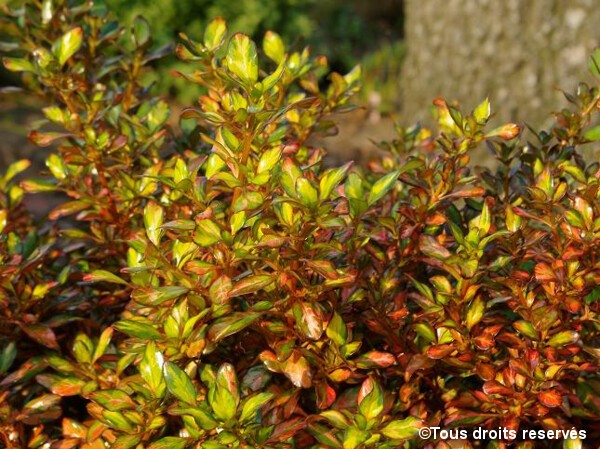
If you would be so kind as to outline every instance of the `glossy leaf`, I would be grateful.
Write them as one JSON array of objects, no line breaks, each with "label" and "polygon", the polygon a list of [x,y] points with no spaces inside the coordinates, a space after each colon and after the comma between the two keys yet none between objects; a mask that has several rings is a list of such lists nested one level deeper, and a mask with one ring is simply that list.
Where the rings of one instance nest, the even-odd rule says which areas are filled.
[{"label": "glossy leaf", "polygon": [[218,48],[223,42],[227,32],[227,25],[224,19],[220,18],[216,18],[208,24],[204,33],[204,44],[208,50],[212,51]]},{"label": "glossy leaf", "polygon": [[164,377],[166,381],[166,385],[170,393],[182,401],[189,405],[196,405],[196,391],[188,375],[175,364],[167,361],[164,365]]},{"label": "glossy leaf", "polygon": [[217,320],[209,327],[207,336],[213,341],[217,342],[244,329],[250,325],[260,317],[260,313],[242,312],[231,313],[229,316]]},{"label": "glossy leaf", "polygon": [[252,85],[258,80],[258,59],[256,47],[253,41],[247,36],[238,32],[231,39],[228,46],[226,59],[228,68],[231,72],[248,85]]},{"label": "glossy leaf", "polygon": [[402,440],[414,438],[420,432],[418,432],[422,425],[422,421],[413,417],[409,417],[402,420],[395,420],[388,423],[381,431],[388,438],[395,440]]},{"label": "glossy leaf", "polygon": [[263,42],[263,49],[266,55],[272,60],[278,64],[281,63],[285,56],[285,47],[281,38],[278,34],[272,31],[267,31],[264,37]]},{"label": "glossy leaf", "polygon": [[367,201],[368,205],[372,205],[379,200],[392,189],[396,182],[401,171],[395,171],[385,175],[376,182],[371,189]]},{"label": "glossy leaf", "polygon": [[53,45],[53,52],[61,66],[65,64],[80,48],[83,42],[83,30],[80,26],[69,31],[60,37]]}]

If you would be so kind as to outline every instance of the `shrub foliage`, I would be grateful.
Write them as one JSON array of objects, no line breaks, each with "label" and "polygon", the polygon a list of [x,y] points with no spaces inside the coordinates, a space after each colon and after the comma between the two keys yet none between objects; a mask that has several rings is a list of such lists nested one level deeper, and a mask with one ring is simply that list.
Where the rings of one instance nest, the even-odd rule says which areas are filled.
[{"label": "shrub foliage", "polygon": [[[70,7],[68,2],[32,1],[20,9],[4,10],[23,56],[4,58],[6,68],[23,72],[29,86],[48,101],[43,111],[50,126],[32,132],[30,138],[41,146],[56,145],[46,162],[53,180],[14,180],[29,164],[19,160],[0,177],[0,442],[7,448],[266,448],[448,448],[447,441],[421,440],[416,433],[423,426],[586,430],[588,438],[567,443],[574,449],[599,437],[600,171],[599,163],[587,164],[577,151],[600,136],[590,124],[600,105],[600,89],[581,84],[551,130],[532,134],[533,142],[519,142],[520,128],[512,123],[487,132],[490,105],[487,99],[468,115],[436,99],[440,130],[398,129],[398,140],[382,144],[388,154],[366,167],[324,167],[324,150],[310,145],[309,137],[335,131],[330,114],[346,110],[359,84],[360,71],[328,74],[326,60],[303,52],[288,52],[277,33],[267,32],[260,48],[244,34],[228,35],[224,20],[211,21],[200,41],[184,36],[176,51],[190,70],[179,75],[205,89],[196,106],[183,110],[178,131],[168,124],[169,107],[142,82],[146,64],[162,54],[149,49],[151,31],[141,18],[127,31],[89,2]],[[25,194],[55,192],[65,199],[42,224],[35,221],[21,202]],[[487,144],[500,168],[472,174],[468,152]],[[517,448],[548,447],[554,443],[517,440]],[[511,441],[486,441],[488,448],[503,448]]]}]

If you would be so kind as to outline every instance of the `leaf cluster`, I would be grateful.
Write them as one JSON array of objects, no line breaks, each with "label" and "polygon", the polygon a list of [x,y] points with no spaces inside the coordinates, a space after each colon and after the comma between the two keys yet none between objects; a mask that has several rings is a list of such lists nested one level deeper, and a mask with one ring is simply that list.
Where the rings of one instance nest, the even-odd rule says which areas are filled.
[{"label": "leaf cluster", "polygon": [[[53,181],[14,179],[29,166],[26,160],[11,165],[0,180],[0,439],[7,448],[264,448],[447,448],[446,442],[419,440],[417,431],[423,426],[585,430],[590,441],[597,437],[600,414],[599,339],[600,259],[600,164],[587,164],[580,155],[599,133],[590,124],[599,107],[600,89],[581,85],[551,130],[534,133],[534,142],[519,141],[520,127],[512,123],[487,132],[490,106],[486,99],[469,114],[436,99],[439,130],[398,128],[398,139],[380,145],[389,153],[365,168],[345,165],[328,169],[323,163],[324,149],[312,146],[310,136],[336,132],[330,115],[347,110],[361,79],[358,68],[345,75],[328,72],[326,59],[288,50],[277,33],[267,32],[260,48],[245,34],[229,34],[224,19],[212,20],[200,41],[182,35],[175,52],[191,69],[177,75],[205,89],[197,104],[183,111],[177,132],[168,125],[169,106],[151,95],[142,75],[149,61],[163,54],[150,48],[150,29],[142,18],[128,31],[90,1],[78,6],[43,0],[5,13],[23,57],[4,58],[5,67],[26,74],[31,88],[49,101],[44,111],[50,128],[31,132],[30,139],[41,145],[58,144],[46,161]],[[24,194],[61,193],[65,199],[41,225],[31,218],[22,202]],[[472,174],[468,152],[484,144],[499,161],[499,169]],[[518,441],[515,448],[539,447],[537,441]],[[487,448],[505,448],[511,442],[489,441]],[[570,441],[569,447],[582,447],[582,441]]]}]

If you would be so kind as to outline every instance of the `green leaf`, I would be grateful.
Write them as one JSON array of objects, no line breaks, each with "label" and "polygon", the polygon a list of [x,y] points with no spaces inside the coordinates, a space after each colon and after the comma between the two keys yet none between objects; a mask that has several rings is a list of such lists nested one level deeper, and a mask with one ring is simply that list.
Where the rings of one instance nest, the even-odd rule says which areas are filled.
[{"label": "green leaf", "polygon": [[53,393],[62,397],[80,395],[82,391],[83,386],[85,386],[87,382],[85,380],[74,377],[64,377],[56,375],[43,374],[36,376],[36,379],[39,383],[52,391]]},{"label": "green leaf", "polygon": [[384,196],[395,184],[400,173],[399,169],[386,175],[379,179],[373,186],[370,192],[368,198],[367,203],[370,207],[372,205]]},{"label": "green leaf", "polygon": [[297,179],[296,184],[296,190],[298,197],[302,203],[304,205],[310,208],[314,208],[318,203],[318,192],[316,188],[311,181],[303,177]]},{"label": "green leaf", "polygon": [[374,381],[370,378],[364,381],[362,389],[365,388],[371,391],[359,402],[359,409],[361,414],[369,421],[373,420],[383,412],[383,395],[380,387],[377,382]]},{"label": "green leaf", "polygon": [[0,212],[0,234],[4,230],[7,224],[7,220],[8,214],[7,210],[3,209],[1,209]]},{"label": "green leaf", "polygon": [[588,65],[591,72],[593,74],[596,76],[600,76],[600,47],[599,49],[595,49],[589,59]]},{"label": "green leaf", "polygon": [[105,270],[96,270],[92,272],[84,275],[83,277],[83,281],[92,283],[101,282],[115,283],[118,284],[127,285],[127,282],[110,272]]},{"label": "green leaf", "polygon": [[482,319],[485,311],[486,305],[479,295],[473,301],[468,307],[466,315],[466,325],[469,330]]},{"label": "green leaf", "polygon": [[207,334],[208,338],[215,343],[246,328],[260,317],[260,313],[239,312],[235,312],[227,316],[216,320],[210,327]]},{"label": "green leaf", "polygon": [[422,426],[422,421],[413,417],[409,417],[403,420],[394,420],[387,424],[381,431],[388,438],[395,440],[400,440],[413,438],[419,434],[419,430]]},{"label": "green leaf", "polygon": [[62,158],[58,155],[53,153],[48,158],[46,161],[46,165],[50,170],[52,174],[56,179],[61,180],[66,178],[68,171],[68,169]]},{"label": "green leaf", "polygon": [[106,409],[111,411],[130,410],[135,409],[137,405],[125,391],[113,389],[106,390],[96,391],[90,394],[90,399],[96,402]]},{"label": "green leaf", "polygon": [[141,376],[155,396],[155,397],[160,398],[164,395],[166,386],[164,380],[162,370],[163,372],[164,359],[162,354],[156,348],[155,342],[151,341],[147,345],[142,358],[138,366]]},{"label": "green leaf", "polygon": [[339,346],[345,345],[347,338],[347,328],[341,316],[335,311],[326,330],[326,335],[332,340]]},{"label": "green leaf", "polygon": [[37,180],[23,180],[20,184],[23,189],[28,193],[33,193],[50,192],[55,191],[59,188],[51,181]]},{"label": "green leaf", "polygon": [[346,416],[337,410],[326,410],[319,415],[324,418],[333,426],[337,429],[343,430],[349,427],[350,423]]},{"label": "green leaf", "polygon": [[14,72],[33,72],[35,69],[32,63],[25,59],[19,58],[3,57],[3,64],[7,70]]},{"label": "green leaf", "polygon": [[14,341],[10,341],[3,349],[0,355],[0,373],[6,373],[14,361],[17,354],[16,345]]},{"label": "green leaf", "polygon": [[111,449],[129,449],[136,445],[141,441],[141,437],[138,435],[120,435],[111,445]]},{"label": "green leaf", "polygon": [[285,47],[283,42],[280,36],[276,33],[272,31],[267,31],[264,37],[263,42],[263,50],[268,58],[278,64],[282,62],[285,57]]},{"label": "green leaf", "polygon": [[41,13],[42,21],[43,24],[46,25],[50,22],[53,16],[52,4],[52,0],[44,0],[42,3]]},{"label": "green leaf", "polygon": [[216,418],[226,422],[234,417],[236,413],[236,405],[234,396],[229,391],[222,387],[217,386],[217,387],[211,389],[208,396],[209,402]]},{"label": "green leaf", "polygon": [[189,231],[196,229],[196,224],[193,220],[185,219],[176,219],[178,220],[173,220],[166,223],[162,225],[163,230],[164,229],[170,230]]},{"label": "green leaf", "polygon": [[185,438],[168,436],[169,437],[164,437],[148,446],[148,449],[183,449],[188,445],[189,440]]},{"label": "green leaf", "polygon": [[194,407],[196,408],[188,407],[172,407],[169,412],[175,415],[188,415],[193,417],[204,430],[211,430],[218,427],[218,423],[210,413],[202,407]]},{"label": "green leaf", "polygon": [[2,179],[2,183],[0,184],[5,186],[9,181],[19,174],[23,172],[28,168],[29,168],[31,164],[29,160],[25,159],[21,159],[21,160],[11,163],[5,173]]},{"label": "green leaf", "polygon": [[[279,65],[272,73],[265,77],[262,81],[262,89],[263,93],[267,92],[277,84],[281,79],[286,68],[285,59]],[[279,140],[285,133],[286,127],[280,127],[277,132],[270,134],[269,142]]]},{"label": "green leaf", "polygon": [[583,445],[581,439],[577,437],[577,438],[572,439],[570,438],[566,438],[563,443],[563,449],[583,449]]},{"label": "green leaf", "polygon": [[155,340],[163,338],[162,334],[151,324],[134,320],[125,319],[118,322],[114,324],[114,328],[130,336],[137,337],[142,339],[146,339]]},{"label": "green leaf", "polygon": [[251,421],[252,418],[254,418],[260,408],[266,404],[270,400],[271,400],[274,394],[269,392],[264,392],[252,396],[246,400],[243,406],[241,415],[239,419],[243,423],[247,421]]},{"label": "green leaf", "polygon": [[436,336],[434,330],[429,323],[417,323],[415,326],[415,332],[421,337],[428,343],[436,341]]},{"label": "green leaf", "polygon": [[218,242],[221,240],[221,230],[217,224],[212,221],[208,219],[203,219],[198,222],[196,231],[194,234],[194,242],[201,246],[206,247]]},{"label": "green leaf", "polygon": [[525,336],[534,340],[539,340],[539,334],[533,325],[529,321],[523,320],[518,320],[511,325],[520,333]]},{"label": "green leaf", "polygon": [[132,424],[125,418],[123,414],[107,410],[103,410],[102,415],[109,425],[114,428],[121,431],[128,433],[134,431]]},{"label": "green leaf", "polygon": [[567,330],[568,331],[563,331],[556,334],[546,343],[550,346],[556,347],[560,347],[569,344],[575,343],[579,338],[579,333],[575,331],[571,331]]},{"label": "green leaf", "polygon": [[94,347],[93,343],[87,335],[83,333],[79,333],[76,337],[73,346],[73,352],[77,361],[80,363],[90,363],[92,358]]},{"label": "green leaf", "polygon": [[164,232],[162,228],[164,217],[164,212],[162,207],[151,200],[146,206],[144,210],[144,223],[147,235],[150,241],[156,246],[158,246]]},{"label": "green leaf", "polygon": [[54,42],[52,50],[58,61],[61,66],[65,64],[81,47],[83,35],[83,31],[81,27],[77,27],[67,32],[56,41]]},{"label": "green leaf", "polygon": [[213,51],[221,46],[227,33],[227,25],[224,19],[219,17],[211,21],[206,28],[204,35],[204,44],[208,50]]},{"label": "green leaf", "polygon": [[196,405],[196,391],[192,382],[186,373],[173,363],[167,361],[164,365],[164,375],[168,389],[175,397],[189,405]]},{"label": "green leaf", "polygon": [[205,174],[208,179],[212,178],[216,174],[220,172],[227,164],[220,158],[218,154],[212,153],[208,158],[206,165]]},{"label": "green leaf", "polygon": [[583,137],[587,140],[591,142],[595,141],[600,140],[600,125],[598,125],[591,128],[590,128],[583,133]]},{"label": "green leaf", "polygon": [[236,374],[233,365],[226,363],[220,366],[217,372],[215,382],[211,385],[208,397],[209,403],[213,409],[216,417],[224,421],[228,421],[236,415],[237,409],[239,402],[239,389]]},{"label": "green leaf", "polygon": [[241,211],[236,213],[231,217],[230,222],[230,226],[232,235],[234,235],[242,228],[246,221],[247,216],[245,211]]},{"label": "green leaf", "polygon": [[332,169],[328,169],[321,177],[319,185],[319,197],[322,201],[328,199],[331,194],[335,188],[340,184],[346,175],[353,163],[350,162],[341,167]]},{"label": "green leaf", "polygon": [[225,304],[228,302],[232,288],[232,282],[230,277],[226,275],[222,275],[214,281],[211,286],[209,290],[209,296],[213,304]]},{"label": "green leaf", "polygon": [[354,426],[353,426],[346,429],[343,435],[342,441],[343,449],[355,449],[363,443],[369,438],[369,433]]},{"label": "green leaf", "polygon": [[227,68],[235,75],[251,88],[258,79],[258,60],[256,46],[252,40],[247,36],[241,33],[236,33],[231,39],[228,46],[226,58],[227,64]]},{"label": "green leaf", "polygon": [[281,159],[282,149],[278,146],[265,151],[262,155],[259,161],[256,172],[258,174],[271,170],[279,161]]},{"label": "green leaf", "polygon": [[230,292],[230,297],[234,297],[248,294],[257,292],[259,290],[264,288],[274,282],[273,276],[269,275],[254,275],[245,278],[238,282],[234,285]]},{"label": "green leaf", "polygon": [[484,125],[483,124],[487,123],[491,113],[491,109],[490,105],[489,98],[487,98],[475,108],[473,112],[473,116],[478,124]]},{"label": "green leaf", "polygon": [[263,205],[264,199],[262,195],[258,192],[251,191],[247,191],[242,194],[234,203],[234,212],[240,212],[244,210],[250,210],[255,209]]},{"label": "green leaf", "polygon": [[171,285],[172,286],[167,286],[152,288],[139,288],[133,291],[131,296],[134,301],[140,304],[155,306],[177,298],[189,292],[188,288],[183,286]]},{"label": "green leaf", "polygon": [[92,363],[96,362],[99,358],[103,356],[109,344],[112,337],[114,331],[112,327],[107,327],[102,333],[95,348],[92,359]]},{"label": "green leaf", "polygon": [[147,20],[143,17],[138,15],[134,18],[133,22],[132,33],[135,44],[139,47],[143,47],[147,44],[151,43],[151,33],[150,26]]},{"label": "green leaf", "polygon": [[480,230],[480,235],[482,236],[486,235],[489,231],[491,224],[491,217],[489,207],[485,201],[480,215],[471,220],[470,226]]}]

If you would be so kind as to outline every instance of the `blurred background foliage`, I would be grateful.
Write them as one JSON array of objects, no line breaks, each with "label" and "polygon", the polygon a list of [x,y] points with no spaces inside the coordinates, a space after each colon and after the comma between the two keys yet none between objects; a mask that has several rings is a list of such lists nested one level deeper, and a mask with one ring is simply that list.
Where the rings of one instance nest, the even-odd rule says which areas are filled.
[{"label": "blurred background foliage", "polygon": [[[266,30],[276,30],[287,44],[299,49],[309,44],[315,54],[325,55],[334,70],[344,73],[360,62],[363,66],[367,88],[363,99],[368,99],[369,94],[375,91],[380,92],[376,97],[390,99],[379,102],[379,106],[388,110],[393,107],[393,93],[397,88],[397,78],[403,51],[401,41],[403,33],[402,0],[383,0],[376,2],[367,2],[360,0],[162,0],[159,7],[154,0],[106,0],[108,8],[124,23],[131,23],[137,15],[144,16],[149,23],[154,43],[158,46],[176,42],[181,31],[193,38],[202,36],[206,24],[215,17],[224,17],[228,22],[232,32],[244,32],[260,42]],[[179,102],[187,104],[194,99],[197,93],[189,90],[189,84],[170,75],[170,70],[190,71],[189,65],[183,64],[172,55],[159,62],[156,80],[160,92],[167,92]]]},{"label": "blurred background foliage", "polygon": [[[399,110],[399,84],[400,68],[405,53],[404,36],[404,0],[381,0],[374,2],[359,0],[160,0],[93,0],[97,8],[104,8],[122,24],[132,26],[137,16],[142,16],[147,20],[155,48],[179,42],[179,33],[184,33],[193,38],[200,39],[208,22],[216,17],[223,17],[228,21],[230,32],[244,32],[260,43],[267,29],[275,31],[296,51],[310,45],[312,54],[326,55],[331,69],[345,74],[358,64],[362,65],[363,89],[354,102],[367,107],[346,118],[341,125],[340,138],[331,140],[331,154],[339,153],[339,160],[347,160],[357,156],[358,146],[371,145],[369,139],[376,135],[377,140],[393,136],[392,126],[379,120],[364,120],[367,115],[376,119]],[[0,166],[26,156],[42,167],[45,154],[26,140],[27,133],[40,117],[36,99],[22,92],[14,92],[8,87],[20,84],[19,74],[10,73],[0,63]],[[154,70],[149,75],[155,83],[155,92],[169,101],[174,110],[194,104],[200,93],[200,88],[172,75],[173,70],[189,73],[195,69],[191,64],[180,62],[172,51],[165,57],[153,62]],[[0,56],[10,47],[11,37],[3,17],[2,6],[22,5],[26,2],[67,2],[75,5],[86,0],[0,0]],[[363,139],[355,139],[358,132]],[[349,136],[346,141],[341,135]]]},{"label": "blurred background foliage", "polygon": [[[492,0],[427,0],[201,0],[93,0],[96,5],[103,4],[123,24],[131,24],[139,14],[148,20],[155,48],[178,42],[178,34],[184,32],[192,38],[200,38],[208,21],[219,16],[228,20],[231,32],[244,32],[260,43],[266,30],[275,30],[294,51],[310,45],[313,54],[326,55],[332,70],[347,73],[357,64],[362,65],[363,89],[354,102],[367,107],[335,119],[340,129],[338,136],[326,140],[327,151],[340,161],[364,161],[375,148],[371,142],[395,138],[393,120],[408,126],[417,121],[430,126],[432,100],[437,97],[456,100],[466,108],[472,107],[486,97],[491,100],[494,124],[515,121],[536,127],[547,126],[555,117],[546,111],[559,112],[566,104],[561,89],[573,93],[579,81],[586,81],[587,56],[600,45],[600,10],[594,0],[514,0],[503,2]],[[37,107],[30,96],[18,93],[0,96],[0,165],[39,153],[37,149],[25,140],[26,131],[35,125]],[[153,79],[156,83],[155,92],[164,96],[175,110],[195,103],[200,91],[172,75],[173,70],[189,73],[195,69],[191,63],[183,64],[172,54],[154,62]],[[0,0],[0,41],[7,41],[1,7],[5,4],[23,4],[24,0]],[[18,76],[10,77],[0,64],[0,87],[18,84]],[[31,2],[67,2],[76,4],[87,0],[25,0]],[[476,162],[494,162],[485,151]]]}]

